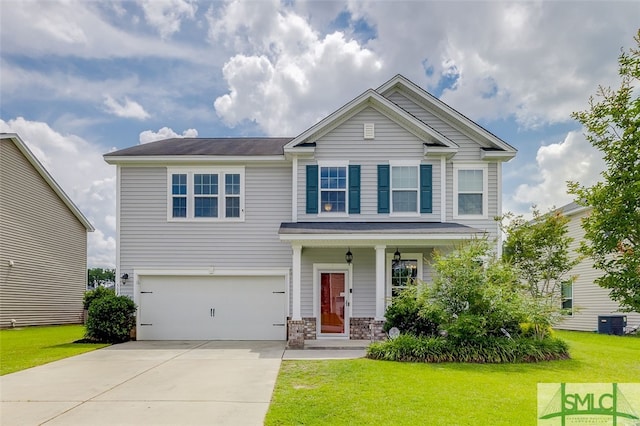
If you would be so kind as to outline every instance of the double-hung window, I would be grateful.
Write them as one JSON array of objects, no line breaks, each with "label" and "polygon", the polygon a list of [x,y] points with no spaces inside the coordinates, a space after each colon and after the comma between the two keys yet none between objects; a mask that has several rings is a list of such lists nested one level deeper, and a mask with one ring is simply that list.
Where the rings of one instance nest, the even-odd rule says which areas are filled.
[{"label": "double-hung window", "polygon": [[345,213],[347,210],[347,166],[320,166],[320,204],[322,213]]},{"label": "double-hung window", "polygon": [[566,315],[572,315],[573,299],[573,287],[571,281],[561,282],[561,307]]},{"label": "double-hung window", "polygon": [[244,220],[244,168],[240,167],[227,168],[186,169],[180,168],[168,169],[169,196],[167,220],[185,220],[189,221],[208,220],[212,221],[219,220]]},{"label": "double-hung window", "polygon": [[392,213],[418,213],[418,166],[407,166],[403,165],[397,166],[391,165],[391,187],[392,209]]},{"label": "double-hung window", "polygon": [[454,217],[461,218],[487,218],[487,194],[488,190],[487,179],[487,165],[462,165],[454,164]]}]

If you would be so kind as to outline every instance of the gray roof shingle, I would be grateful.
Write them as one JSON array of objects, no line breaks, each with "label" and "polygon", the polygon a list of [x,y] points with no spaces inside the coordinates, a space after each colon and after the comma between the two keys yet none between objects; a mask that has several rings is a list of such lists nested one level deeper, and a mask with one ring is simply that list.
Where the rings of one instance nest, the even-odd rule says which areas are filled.
[{"label": "gray roof shingle", "polygon": [[284,155],[284,146],[293,138],[276,138],[254,137],[252,138],[174,138],[138,145],[109,153],[104,157],[131,156],[165,156],[178,155],[235,156],[261,156]]}]

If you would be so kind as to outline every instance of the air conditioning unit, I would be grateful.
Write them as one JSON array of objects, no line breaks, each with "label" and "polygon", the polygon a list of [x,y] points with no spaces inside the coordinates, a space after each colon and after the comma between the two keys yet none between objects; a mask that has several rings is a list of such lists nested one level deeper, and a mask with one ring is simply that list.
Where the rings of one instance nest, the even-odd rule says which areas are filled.
[{"label": "air conditioning unit", "polygon": [[598,316],[598,333],[600,334],[617,335],[622,336],[627,323],[627,317],[622,315],[611,315],[609,316]]}]

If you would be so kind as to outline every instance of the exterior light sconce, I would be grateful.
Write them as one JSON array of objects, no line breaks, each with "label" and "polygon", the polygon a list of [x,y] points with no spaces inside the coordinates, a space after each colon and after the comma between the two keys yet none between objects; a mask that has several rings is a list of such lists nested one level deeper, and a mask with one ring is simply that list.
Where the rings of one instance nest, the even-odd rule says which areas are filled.
[{"label": "exterior light sconce", "polygon": [[393,256],[394,263],[395,262],[400,262],[401,260],[401,254],[397,248]]},{"label": "exterior light sconce", "polygon": [[121,281],[122,285],[125,285],[128,279],[129,279],[129,275],[126,273],[124,273],[121,277]]},{"label": "exterior light sconce", "polygon": [[353,260],[353,255],[349,247],[348,250],[345,255],[345,259],[347,263],[347,264],[351,264]]}]

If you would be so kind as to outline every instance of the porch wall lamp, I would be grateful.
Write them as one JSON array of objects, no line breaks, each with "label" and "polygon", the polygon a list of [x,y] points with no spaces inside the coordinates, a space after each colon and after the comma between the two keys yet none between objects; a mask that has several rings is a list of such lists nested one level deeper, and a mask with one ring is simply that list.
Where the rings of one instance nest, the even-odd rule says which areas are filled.
[{"label": "porch wall lamp", "polygon": [[125,285],[127,281],[129,278],[129,277],[128,273],[124,273],[121,277],[121,281],[122,285]]},{"label": "porch wall lamp", "polygon": [[348,250],[345,255],[345,259],[347,263],[347,264],[351,264],[353,260],[353,255],[349,247]]},{"label": "porch wall lamp", "polygon": [[398,262],[401,261],[401,254],[397,248],[393,256],[393,258],[394,262]]}]

